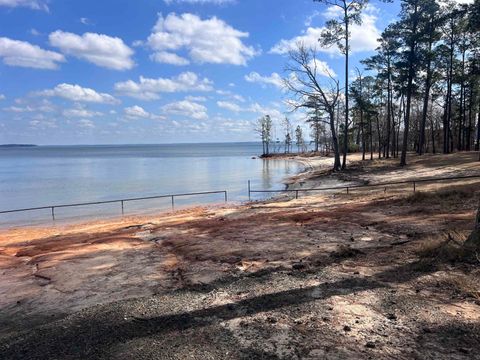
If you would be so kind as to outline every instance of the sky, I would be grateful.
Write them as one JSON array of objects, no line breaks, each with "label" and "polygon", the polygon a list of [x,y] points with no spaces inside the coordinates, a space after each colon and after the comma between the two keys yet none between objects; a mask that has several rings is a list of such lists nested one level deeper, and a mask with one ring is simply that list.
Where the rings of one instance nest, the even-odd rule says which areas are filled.
[{"label": "sky", "polygon": [[[249,141],[258,140],[252,125],[257,118],[269,113],[277,123],[274,136],[281,137],[280,121],[287,115],[295,124],[303,124],[305,114],[292,112],[286,103],[289,95],[282,87],[282,77],[288,76],[284,70],[289,52],[299,40],[318,49],[318,58],[323,68],[336,75],[342,83],[344,60],[336,47],[319,49],[317,40],[325,21],[338,15],[334,9],[312,0],[71,0],[0,0],[0,143],[67,144],[118,144]],[[397,15],[400,7],[398,1],[388,4],[372,0],[363,14],[363,24],[352,28],[352,70],[364,58],[372,54],[382,31]]]}]

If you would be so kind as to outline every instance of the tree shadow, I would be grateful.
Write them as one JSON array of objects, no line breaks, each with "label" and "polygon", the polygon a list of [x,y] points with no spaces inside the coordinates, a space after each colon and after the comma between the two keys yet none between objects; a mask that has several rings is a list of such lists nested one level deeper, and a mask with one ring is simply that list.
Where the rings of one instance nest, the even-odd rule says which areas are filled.
[{"label": "tree shadow", "polygon": [[[410,263],[384,271],[371,277],[342,279],[334,282],[328,282],[318,285],[291,289],[244,299],[237,302],[183,312],[149,317],[128,317],[128,313],[142,305],[147,313],[155,311],[155,307],[149,309],[149,298],[132,300],[95,307],[68,317],[58,322],[54,322],[17,337],[6,338],[0,348],[5,359],[33,358],[93,358],[113,351],[117,345],[145,337],[160,338],[167,336],[178,336],[190,329],[198,329],[234,319],[252,316],[257,314],[327,299],[333,296],[348,294],[388,287],[392,284],[407,282],[435,270],[431,268],[418,268],[416,263]],[[191,292],[183,290],[176,294],[192,296]]]}]

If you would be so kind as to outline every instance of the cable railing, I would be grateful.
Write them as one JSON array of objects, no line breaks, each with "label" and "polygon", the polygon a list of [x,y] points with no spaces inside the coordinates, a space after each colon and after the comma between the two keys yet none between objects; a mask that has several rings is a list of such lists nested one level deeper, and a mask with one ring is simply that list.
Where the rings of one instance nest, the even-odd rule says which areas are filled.
[{"label": "cable railing", "polygon": [[220,191],[211,191],[175,194],[161,195],[144,197],[128,198],[110,200],[102,201],[96,201],[80,203],[51,205],[44,206],[0,211],[0,215],[1,214],[24,212],[43,210],[51,210],[51,214],[52,220],[55,220],[55,209],[64,208],[98,205],[109,204],[117,203],[121,205],[121,212],[124,216],[125,208],[125,203],[130,202],[155,199],[170,198],[172,210],[175,208],[175,198],[179,197],[196,196],[203,195],[220,194],[224,194],[224,201],[227,202],[228,200],[228,195],[226,190],[222,190]]},{"label": "cable railing", "polygon": [[267,190],[252,190],[250,180],[248,180],[248,196],[251,201],[251,193],[295,193],[295,198],[298,199],[300,192],[324,191],[339,190],[346,190],[347,194],[349,194],[350,190],[359,188],[378,187],[385,187],[386,192],[386,186],[411,184],[413,187],[413,192],[415,192],[417,187],[418,183],[433,182],[468,179],[480,178],[480,175],[464,175],[466,176],[449,177],[427,178],[419,178],[411,180],[400,181],[390,182],[385,182],[372,184],[350,185],[320,188],[300,189]]}]

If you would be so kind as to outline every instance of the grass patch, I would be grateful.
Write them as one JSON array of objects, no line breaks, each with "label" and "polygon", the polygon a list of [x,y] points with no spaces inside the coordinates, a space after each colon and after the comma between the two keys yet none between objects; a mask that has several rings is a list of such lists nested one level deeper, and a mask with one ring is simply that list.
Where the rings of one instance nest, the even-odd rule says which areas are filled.
[{"label": "grass patch", "polygon": [[452,189],[442,190],[434,192],[430,192],[418,191],[411,195],[404,200],[409,204],[420,204],[428,202],[433,202],[443,204],[450,204],[450,203],[472,198],[472,190],[463,188],[459,189]]},{"label": "grass patch", "polygon": [[466,239],[466,235],[453,231],[451,232],[443,233],[433,236],[428,237],[427,239],[420,244],[416,251],[417,255],[422,259],[434,259],[443,262],[455,262],[464,259],[467,254],[465,248],[463,247],[463,243]]}]

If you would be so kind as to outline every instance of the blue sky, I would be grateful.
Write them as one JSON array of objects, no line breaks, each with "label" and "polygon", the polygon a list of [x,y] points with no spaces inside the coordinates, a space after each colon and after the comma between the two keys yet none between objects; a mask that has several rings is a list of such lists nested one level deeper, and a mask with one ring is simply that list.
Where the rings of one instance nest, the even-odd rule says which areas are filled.
[{"label": "blue sky", "polygon": [[[285,54],[298,39],[314,44],[325,21],[335,15],[335,11],[311,0],[98,0],[94,1],[52,0],[0,0],[0,143],[75,144],[150,143],[232,141],[257,140],[251,124],[260,116],[270,113],[278,122],[286,113],[295,124],[303,122],[303,113],[289,114],[285,101],[289,96],[281,88],[280,78],[287,75],[283,71],[287,58]],[[353,31],[353,67],[361,59],[371,54],[376,45],[376,38],[399,11],[399,3],[385,4],[373,1],[365,12],[363,25]],[[343,59],[335,48],[319,50],[319,60],[342,80]],[[280,137],[280,125],[275,130]]]}]

